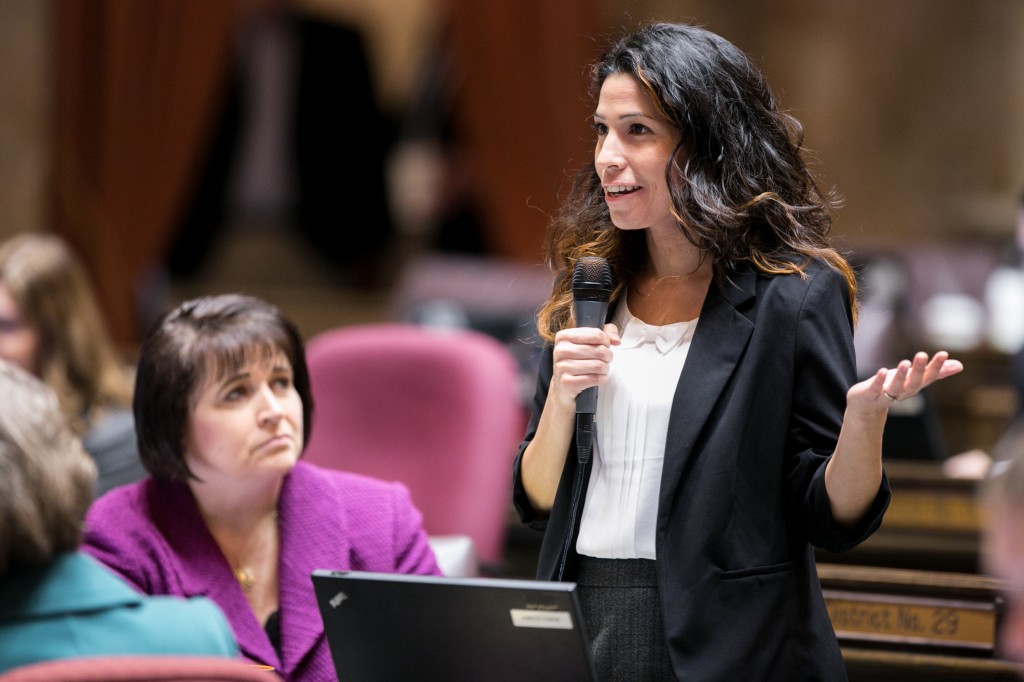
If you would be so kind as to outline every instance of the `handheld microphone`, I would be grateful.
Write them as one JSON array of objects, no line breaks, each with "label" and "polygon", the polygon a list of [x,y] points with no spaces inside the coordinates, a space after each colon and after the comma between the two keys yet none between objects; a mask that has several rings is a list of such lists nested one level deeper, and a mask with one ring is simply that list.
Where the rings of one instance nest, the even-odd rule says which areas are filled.
[{"label": "handheld microphone", "polygon": [[[575,265],[572,276],[572,286],[576,327],[588,327],[603,328],[607,316],[608,304],[612,288],[612,280],[611,269],[606,259],[598,257],[581,257]],[[580,463],[589,461],[592,445],[592,429],[597,407],[597,386],[584,389],[576,398],[577,429],[577,449]]]}]

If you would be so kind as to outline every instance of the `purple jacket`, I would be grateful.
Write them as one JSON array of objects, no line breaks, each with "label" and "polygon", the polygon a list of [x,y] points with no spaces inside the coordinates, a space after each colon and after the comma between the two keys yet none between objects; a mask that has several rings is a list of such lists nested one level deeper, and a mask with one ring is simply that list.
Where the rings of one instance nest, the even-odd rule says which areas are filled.
[{"label": "purple jacket", "polygon": [[84,551],[97,558],[144,593],[210,597],[225,612],[244,655],[255,662],[272,665],[285,680],[336,680],[336,676],[309,574],[316,569],[352,570],[416,574],[441,574],[421,525],[422,518],[403,485],[317,467],[300,461],[285,480],[279,505],[280,541],[280,615],[282,654],[279,658],[248,603],[229,566],[201,518],[188,486],[149,479],[113,490],[95,502],[87,515]]}]

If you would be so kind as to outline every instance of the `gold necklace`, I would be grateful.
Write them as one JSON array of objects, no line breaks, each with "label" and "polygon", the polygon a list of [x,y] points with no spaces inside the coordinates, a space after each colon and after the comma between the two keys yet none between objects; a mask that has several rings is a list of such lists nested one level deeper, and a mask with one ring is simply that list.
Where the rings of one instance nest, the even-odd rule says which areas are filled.
[{"label": "gold necklace", "polygon": [[651,277],[652,281],[648,286],[642,285],[638,277],[632,288],[634,293],[641,297],[649,297],[663,284],[671,283],[675,285],[681,284],[689,280],[695,276],[695,272],[687,275],[662,276],[655,279]]},{"label": "gold necklace", "polygon": [[[250,566],[240,566],[234,569],[234,576],[243,591],[248,592],[253,588],[256,582],[256,575],[254,569]],[[275,522],[278,520],[278,512],[275,508],[270,515]]]},{"label": "gold necklace", "polygon": [[256,578],[255,573],[251,567],[243,566],[236,569],[234,572],[235,577],[239,584],[242,590],[248,592],[255,584]]}]

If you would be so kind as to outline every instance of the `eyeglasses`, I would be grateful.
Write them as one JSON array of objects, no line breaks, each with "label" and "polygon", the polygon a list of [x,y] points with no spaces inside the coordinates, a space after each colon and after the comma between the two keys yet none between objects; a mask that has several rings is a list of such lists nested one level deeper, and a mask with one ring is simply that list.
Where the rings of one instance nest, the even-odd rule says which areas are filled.
[{"label": "eyeglasses", "polygon": [[11,334],[22,330],[26,325],[24,321],[18,318],[6,317],[0,317],[0,334]]}]

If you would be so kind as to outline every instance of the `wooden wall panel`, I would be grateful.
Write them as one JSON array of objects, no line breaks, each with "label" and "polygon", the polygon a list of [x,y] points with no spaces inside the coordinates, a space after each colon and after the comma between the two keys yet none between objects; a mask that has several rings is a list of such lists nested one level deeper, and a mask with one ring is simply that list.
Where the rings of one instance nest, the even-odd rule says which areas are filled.
[{"label": "wooden wall panel", "polygon": [[1006,242],[1011,238],[1016,198],[1024,183],[1024,3],[1008,0],[980,0],[968,4],[955,0],[865,0],[853,3],[836,0],[752,0],[742,3],[691,0],[681,3],[668,0],[607,0],[610,15],[679,20],[691,18],[731,40],[757,59],[786,108],[805,124],[807,146],[814,151],[823,182],[835,185],[848,202],[838,215],[836,233],[854,244],[923,239],[938,240],[968,236]]}]

